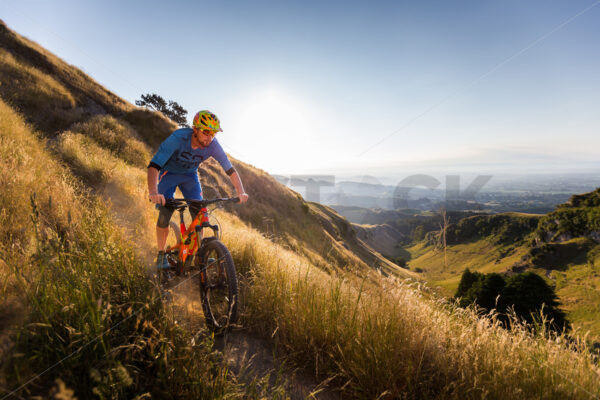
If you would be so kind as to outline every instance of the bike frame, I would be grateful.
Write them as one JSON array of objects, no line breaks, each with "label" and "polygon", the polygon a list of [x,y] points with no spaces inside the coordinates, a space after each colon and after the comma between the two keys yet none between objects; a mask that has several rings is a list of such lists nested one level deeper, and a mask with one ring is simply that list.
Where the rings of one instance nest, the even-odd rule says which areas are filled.
[{"label": "bike frame", "polygon": [[[202,218],[205,214],[201,211],[194,217],[188,227],[185,226],[183,212],[192,205],[204,210],[208,205],[223,202],[240,202],[239,197],[233,198],[219,198],[207,200],[181,199],[167,199],[164,206],[180,213],[179,227],[176,231],[178,243],[166,249],[165,254],[171,268],[175,270],[176,275],[187,275],[192,268],[199,271],[192,276],[199,275],[200,291],[203,310],[208,326],[215,330],[220,332],[227,329],[230,322],[236,323],[237,315],[238,286],[234,263],[231,254],[224,244],[219,241],[219,226],[210,224],[208,218]],[[203,237],[203,228],[213,229],[213,236]]]},{"label": "bike frame", "polygon": [[[187,228],[185,225],[183,212],[189,205],[178,204],[173,207],[180,215],[178,244],[166,248],[165,253],[170,254],[177,252],[178,265],[174,267],[178,275],[184,272],[189,266],[188,258],[196,254],[207,241],[218,239],[219,233],[219,229],[218,225],[211,225],[209,221],[199,223],[203,213],[201,210],[195,217]],[[230,199],[216,199],[205,201],[210,204],[221,201],[239,201],[238,197]],[[202,234],[204,228],[210,228],[213,232],[213,236],[204,238]],[[185,199],[172,199],[175,201],[185,201]],[[203,237],[201,241],[198,240],[199,237]]]},{"label": "bike frame", "polygon": [[180,214],[179,232],[180,236],[178,239],[178,244],[174,246],[167,248],[166,253],[178,249],[179,251],[179,259],[184,265],[187,258],[198,250],[199,243],[198,242],[198,236],[202,230],[201,225],[198,230],[194,229],[198,226],[202,212],[199,212],[186,229],[183,214],[183,210],[179,210]]}]

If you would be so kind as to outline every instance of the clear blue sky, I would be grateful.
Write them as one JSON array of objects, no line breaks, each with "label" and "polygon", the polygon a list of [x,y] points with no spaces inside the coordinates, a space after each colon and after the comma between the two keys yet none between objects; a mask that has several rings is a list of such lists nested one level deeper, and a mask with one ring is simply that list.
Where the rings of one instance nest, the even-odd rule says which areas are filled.
[{"label": "clear blue sky", "polygon": [[192,115],[197,109],[211,109],[221,118],[224,130],[220,138],[231,155],[273,173],[367,173],[375,175],[401,175],[407,171],[546,172],[600,169],[600,3],[563,26],[566,21],[596,2],[592,1],[384,1],[362,2],[336,1],[117,1],[53,1],[1,0],[0,16],[11,28],[33,40],[84,71],[111,90],[133,103],[142,93],[155,92],[184,106]]}]

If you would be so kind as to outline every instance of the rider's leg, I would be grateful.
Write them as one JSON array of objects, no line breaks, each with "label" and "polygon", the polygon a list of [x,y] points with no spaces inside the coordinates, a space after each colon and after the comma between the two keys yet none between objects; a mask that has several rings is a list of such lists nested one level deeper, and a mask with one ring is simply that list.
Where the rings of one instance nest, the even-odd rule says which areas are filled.
[{"label": "rider's leg", "polygon": [[171,219],[172,215],[174,211],[163,206],[158,206],[159,212],[156,229],[157,245],[159,251],[165,251],[166,243],[169,231],[169,223]]},{"label": "rider's leg", "polygon": [[159,215],[156,228],[157,242],[158,251],[157,260],[157,269],[169,269],[169,264],[164,253],[169,230],[168,226],[173,212],[174,211],[163,206],[159,206]]},{"label": "rider's leg", "polygon": [[166,247],[167,237],[168,239],[169,228],[162,228],[158,226],[156,228],[157,246],[159,251],[164,251]]},{"label": "rider's leg", "polygon": [[[169,230],[169,224],[173,211],[162,206],[157,205],[159,212],[159,216],[157,222],[156,232],[158,253],[157,258],[157,269],[166,269],[170,267],[164,253]],[[159,179],[158,188],[158,193],[162,194],[167,199],[173,198],[174,193],[178,183],[183,178],[175,174],[167,173],[162,173]]]}]

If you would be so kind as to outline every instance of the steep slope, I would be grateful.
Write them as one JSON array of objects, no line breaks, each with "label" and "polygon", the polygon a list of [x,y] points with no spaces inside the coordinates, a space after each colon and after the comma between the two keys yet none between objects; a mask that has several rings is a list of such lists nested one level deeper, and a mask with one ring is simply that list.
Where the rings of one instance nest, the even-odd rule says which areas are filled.
[{"label": "steep slope", "polygon": [[393,258],[403,255],[405,255],[405,252],[400,244],[406,242],[407,238],[400,232],[389,224],[369,225],[352,224],[359,238],[388,257]]},{"label": "steep slope", "polygon": [[174,124],[157,113],[137,108],[106,89],[80,70],[68,64],[33,42],[12,31],[0,19],[0,95],[5,101],[20,111],[33,126],[48,137],[53,137],[78,122],[82,122],[95,115],[110,114],[134,125],[146,142],[156,147],[164,138],[168,132],[175,128]]},{"label": "steep slope", "polygon": [[367,264],[375,267],[386,274],[390,274],[401,277],[416,277],[416,275],[400,268],[395,264],[375,251],[373,246],[368,245],[367,242],[358,237],[354,228],[348,221],[331,208],[317,203],[311,203],[310,205],[320,218],[321,224],[325,230],[332,238],[336,239],[338,245],[350,250],[362,260],[366,260]]},{"label": "steep slope", "polygon": [[[177,127],[160,114],[138,109],[107,90],[77,69],[69,65],[32,42],[9,30],[4,24],[0,22],[0,96],[18,108],[24,116],[49,137],[55,138],[54,149],[72,168],[77,174],[96,190],[100,190],[115,203],[113,210],[122,217],[135,215],[126,205],[141,201],[145,187],[143,176],[132,168],[144,169],[154,148]],[[382,264],[389,273],[399,269],[355,237],[347,222],[332,211],[325,213],[317,206],[308,204],[296,193],[280,184],[264,172],[243,163],[234,160],[251,198],[249,205],[235,210],[242,219],[267,235],[310,257],[324,269],[336,268],[360,270]],[[206,195],[211,196],[210,188],[235,193],[228,179],[216,165],[203,165],[202,178],[207,190]],[[128,196],[119,195],[113,188],[124,185],[124,176],[138,176],[129,183]],[[138,213],[146,214],[147,223],[150,219],[148,207],[137,207]],[[120,179],[121,183],[111,182]]]}]

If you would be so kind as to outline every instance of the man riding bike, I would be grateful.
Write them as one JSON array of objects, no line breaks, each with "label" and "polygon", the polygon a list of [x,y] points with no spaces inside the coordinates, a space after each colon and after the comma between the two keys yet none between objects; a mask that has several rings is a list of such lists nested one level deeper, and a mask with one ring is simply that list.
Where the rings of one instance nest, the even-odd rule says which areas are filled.
[{"label": "man riding bike", "polygon": [[[161,145],[148,166],[147,173],[147,179],[150,201],[156,204],[159,210],[159,215],[156,229],[158,253],[156,265],[158,269],[168,269],[169,265],[164,253],[169,230],[169,222],[174,210],[164,207],[166,199],[172,199],[177,186],[186,199],[202,200],[202,191],[197,172],[200,163],[211,157],[217,160],[228,175],[236,190],[241,203],[248,201],[248,196],[245,192],[240,178],[215,136],[217,132],[222,131],[219,120],[216,115],[207,110],[201,110],[194,116],[192,128],[183,128],[175,130]],[[190,205],[190,212],[193,218],[202,211],[202,222],[209,221],[206,212],[206,208],[200,209]]]}]

